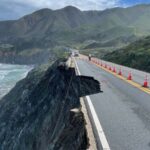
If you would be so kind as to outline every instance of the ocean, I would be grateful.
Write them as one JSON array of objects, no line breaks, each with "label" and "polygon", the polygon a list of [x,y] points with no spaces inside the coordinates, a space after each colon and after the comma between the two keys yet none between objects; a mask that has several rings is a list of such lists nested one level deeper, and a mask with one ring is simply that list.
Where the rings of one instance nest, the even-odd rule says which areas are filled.
[{"label": "ocean", "polygon": [[4,64],[0,64],[0,99],[12,89],[18,81],[26,77],[27,73],[33,68],[32,66],[22,65],[18,65]]}]

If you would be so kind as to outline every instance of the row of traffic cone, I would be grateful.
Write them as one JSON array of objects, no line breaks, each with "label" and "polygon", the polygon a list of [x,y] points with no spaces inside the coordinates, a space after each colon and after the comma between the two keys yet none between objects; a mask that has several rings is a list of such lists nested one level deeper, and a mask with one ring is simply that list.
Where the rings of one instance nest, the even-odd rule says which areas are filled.
[{"label": "row of traffic cone", "polygon": [[[108,64],[101,62],[103,61],[99,62],[97,59],[95,60],[96,59],[92,60],[95,64],[100,65],[100,66],[105,68],[108,69],[108,70],[114,72],[112,73],[117,73],[116,68],[115,67],[111,68],[113,67],[106,65]],[[148,79],[146,74],[146,76],[144,80],[143,87],[148,88],[149,88]],[[127,80],[133,80],[133,79],[131,71],[130,71],[128,75]],[[123,76],[122,70],[120,67],[118,74],[118,75]]]},{"label": "row of traffic cone", "polygon": [[[144,81],[143,86],[143,87],[148,88],[149,87],[148,83],[148,79],[146,74]],[[130,71],[129,74],[127,78],[128,80],[132,80],[132,75]]]},{"label": "row of traffic cone", "polygon": [[[148,81],[147,74],[144,80],[143,87],[148,88],[149,86],[148,85]],[[133,79],[131,71],[130,71],[128,75],[127,80],[132,80]],[[114,66],[112,70],[111,66],[110,65],[108,69],[113,72],[116,73],[117,73],[116,69]],[[123,76],[122,71],[120,67],[118,74],[118,75],[122,76],[122,74]],[[107,64],[105,64],[104,67],[107,68]],[[101,61],[101,66],[103,66],[102,62]]]}]

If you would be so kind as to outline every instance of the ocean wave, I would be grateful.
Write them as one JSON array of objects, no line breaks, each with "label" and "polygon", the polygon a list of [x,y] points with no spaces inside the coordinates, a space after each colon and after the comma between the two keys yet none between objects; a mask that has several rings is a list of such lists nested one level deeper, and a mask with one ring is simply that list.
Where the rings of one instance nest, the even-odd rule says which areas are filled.
[{"label": "ocean wave", "polygon": [[22,79],[26,77],[27,73],[34,67],[29,66],[13,65],[0,64],[0,98],[6,94],[15,86],[16,82],[17,82]]},{"label": "ocean wave", "polygon": [[6,71],[0,70],[0,80],[3,80],[5,77],[6,76],[8,75],[10,71]]}]

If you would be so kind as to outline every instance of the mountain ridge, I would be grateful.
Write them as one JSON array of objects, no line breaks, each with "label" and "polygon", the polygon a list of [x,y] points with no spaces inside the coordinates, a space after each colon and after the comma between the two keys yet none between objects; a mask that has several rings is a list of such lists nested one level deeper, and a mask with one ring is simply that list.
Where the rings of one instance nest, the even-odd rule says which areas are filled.
[{"label": "mountain ridge", "polygon": [[[100,19],[96,20],[95,21],[95,22],[98,21],[102,20],[104,18],[99,18],[106,14],[107,16],[111,14],[112,13],[116,13],[114,12],[119,11],[121,10],[123,14],[124,9],[125,10],[132,10],[133,8],[138,9],[142,7],[146,8],[150,8],[150,5],[136,5],[136,6],[125,8],[118,7],[110,9],[107,9],[103,11],[81,11],[81,10],[77,8],[72,6],[68,6],[61,9],[56,10],[52,10],[48,8],[41,9],[30,14],[24,16],[19,19],[15,20],[5,21],[0,21],[0,23],[13,23],[17,21],[22,21],[24,19],[35,18],[35,22],[37,18],[38,15],[39,19],[41,16],[42,18],[47,17],[51,17],[51,15],[53,15],[59,17],[60,14],[58,13],[64,13],[66,12],[68,16],[69,14],[70,12],[74,12],[75,11],[79,13],[80,12],[84,13],[82,15],[81,13],[79,14],[83,16],[81,17],[87,17],[88,14],[90,18],[90,14],[94,15]],[[132,21],[133,17],[130,16],[132,15],[128,16],[128,18],[132,17],[131,18]],[[84,19],[85,23],[86,23],[89,21]],[[119,15],[117,16],[121,18],[122,16],[120,17]],[[53,18],[49,18],[47,19],[51,19]],[[144,11],[146,10],[141,10]],[[125,18],[124,20],[126,21]],[[76,15],[75,13],[74,15]],[[37,21],[39,21],[38,19]],[[69,10],[69,13],[68,12]],[[96,16],[97,15],[99,16]]]},{"label": "mountain ridge", "polygon": [[[150,20],[150,5],[137,5],[137,6],[126,8],[115,8],[109,9],[102,11],[82,11],[77,8],[72,6],[68,6],[64,8],[56,10],[52,10],[47,8],[39,10],[23,17],[17,20],[9,21],[0,21],[0,47],[2,43],[3,44],[11,45],[15,48],[9,50],[10,54],[13,50],[17,51],[17,55],[30,49],[32,54],[36,52],[32,49],[41,49],[40,51],[44,53],[45,49],[49,51],[49,56],[53,48],[57,46],[70,47],[87,50],[90,46],[89,52],[92,49],[96,49],[99,51],[104,48],[107,53],[107,50],[114,50],[124,46],[142,37],[150,34],[150,26],[149,28]],[[97,43],[101,43],[94,47],[87,45],[82,44],[84,43],[88,43],[89,40],[93,40]],[[2,61],[4,55],[2,55],[0,57]],[[135,37],[133,38],[128,38],[129,37]]]}]

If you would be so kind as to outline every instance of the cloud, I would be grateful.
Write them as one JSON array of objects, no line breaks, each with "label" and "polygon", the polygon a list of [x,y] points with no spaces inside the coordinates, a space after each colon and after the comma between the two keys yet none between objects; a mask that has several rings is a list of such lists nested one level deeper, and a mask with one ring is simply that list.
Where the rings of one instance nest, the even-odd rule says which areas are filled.
[{"label": "cloud", "polygon": [[117,6],[119,2],[119,0],[58,0],[60,1],[52,0],[27,0],[23,1],[17,0],[10,0],[13,1],[16,3],[18,3],[30,6],[39,8],[44,7],[46,7],[54,9],[58,9],[64,7],[68,5],[72,5],[77,7],[82,10],[97,9],[101,10],[104,9]]},{"label": "cloud", "polygon": [[74,6],[82,10],[103,10],[103,9],[115,7],[119,5],[120,0],[57,0],[59,1],[53,0],[0,0],[0,19],[14,19],[20,17],[24,15],[32,12],[38,9],[44,8],[59,9],[64,7],[70,5]]}]

